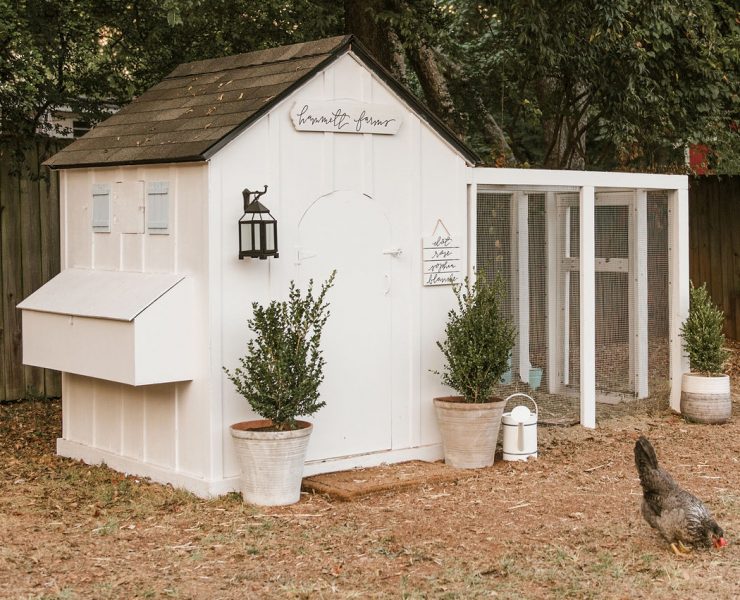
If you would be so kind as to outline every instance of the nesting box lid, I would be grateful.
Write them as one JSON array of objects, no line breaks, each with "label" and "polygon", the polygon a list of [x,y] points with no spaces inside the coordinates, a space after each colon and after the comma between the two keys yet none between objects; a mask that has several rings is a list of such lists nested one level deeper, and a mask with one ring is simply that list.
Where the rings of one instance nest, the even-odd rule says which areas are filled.
[{"label": "nesting box lid", "polygon": [[185,278],[185,275],[106,271],[72,268],[62,272],[32,294],[18,305],[19,309],[69,315],[127,321],[131,321],[164,294]]}]

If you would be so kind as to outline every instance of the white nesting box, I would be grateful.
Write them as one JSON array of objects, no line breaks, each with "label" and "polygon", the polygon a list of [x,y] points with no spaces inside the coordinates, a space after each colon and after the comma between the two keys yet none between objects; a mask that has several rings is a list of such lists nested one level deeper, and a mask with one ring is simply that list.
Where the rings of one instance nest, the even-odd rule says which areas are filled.
[{"label": "white nesting box", "polygon": [[[442,455],[431,399],[445,391],[430,370],[442,367],[437,345],[454,298],[449,285],[423,285],[458,280],[468,269],[467,236],[471,167],[476,156],[348,36],[185,65],[48,161],[60,174],[63,272],[22,303],[25,363],[63,370],[63,431],[57,447],[60,454],[182,486],[204,497],[237,489],[239,469],[228,428],[231,423],[254,416],[223,373],[244,355],[252,303],[285,298],[291,280],[303,287],[337,269],[337,280],[329,295],[332,313],[324,333],[325,379],[321,392],[327,406],[316,415],[305,470],[306,474],[417,458],[436,459]],[[280,258],[239,260],[238,223],[243,211],[242,189],[259,190],[269,186],[261,200],[278,221]],[[446,269],[432,268],[430,243],[449,236]]]},{"label": "white nesting box", "polygon": [[23,311],[24,363],[136,386],[192,380],[193,365],[192,330],[190,318],[192,293],[184,275],[105,271],[71,268],[65,270],[19,305]]}]

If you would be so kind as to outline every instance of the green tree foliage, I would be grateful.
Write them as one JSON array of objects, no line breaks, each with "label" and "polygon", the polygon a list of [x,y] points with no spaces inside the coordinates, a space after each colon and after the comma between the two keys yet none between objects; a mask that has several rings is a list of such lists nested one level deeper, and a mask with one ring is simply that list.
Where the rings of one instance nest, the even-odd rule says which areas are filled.
[{"label": "green tree foliage", "polygon": [[101,119],[110,105],[123,105],[164,77],[180,63],[325,37],[341,31],[341,14],[333,3],[302,0],[165,0],[161,2],[106,0],[0,0],[0,133],[22,138],[39,128],[44,129],[44,119],[49,108],[68,106],[83,119],[95,122]]},{"label": "green tree foliage", "polygon": [[722,373],[729,352],[724,348],[725,340],[723,333],[725,317],[723,311],[714,305],[705,284],[697,288],[692,283],[690,290],[690,305],[689,314],[681,329],[684,348],[688,355],[692,371],[709,375]]},{"label": "green tree foliage", "polygon": [[291,282],[288,301],[272,301],[265,307],[256,302],[252,304],[253,316],[247,323],[256,336],[247,342],[247,352],[240,360],[240,366],[232,371],[224,370],[239,392],[248,402],[254,411],[263,418],[271,420],[277,430],[295,429],[297,417],[312,415],[326,404],[319,400],[319,387],[323,380],[323,369],[325,362],[320,347],[322,330],[329,316],[328,305],[324,298],[333,284],[335,276],[334,271],[327,281],[323,283],[317,296],[313,295],[313,280],[310,281],[305,295]]},{"label": "green tree foliage", "polygon": [[504,299],[504,287],[501,279],[497,278],[489,284],[481,272],[472,284],[467,277],[463,285],[453,287],[457,300],[457,309],[450,310],[445,330],[446,338],[437,344],[445,358],[446,364],[442,373],[433,372],[441,376],[443,383],[464,396],[466,402],[480,403],[489,401],[494,385],[498,383],[509,367],[508,362],[515,340],[516,329],[502,314],[502,306]]},{"label": "green tree foliage", "polygon": [[700,141],[716,147],[728,169],[740,153],[740,136],[731,124],[738,120],[740,51],[740,14],[735,3],[711,0],[540,0],[465,2],[449,0],[452,27],[443,40],[445,54],[454,56],[461,76],[455,90],[456,97],[464,97],[470,87],[488,91],[485,102],[512,140],[513,149],[521,161],[558,168],[581,167],[659,169],[682,164],[684,147]]},{"label": "green tree foliage", "polygon": [[157,3],[138,0],[0,0],[0,131],[23,136],[36,128],[49,107],[68,105],[88,120],[99,120],[108,102],[121,105],[160,80],[179,63],[352,32],[357,34],[386,67],[399,77],[491,164],[576,168],[674,170],[682,168],[684,147],[701,142],[713,148],[717,172],[740,171],[740,138],[738,110],[740,103],[740,12],[730,0],[346,0],[340,3],[329,0],[163,0]]}]

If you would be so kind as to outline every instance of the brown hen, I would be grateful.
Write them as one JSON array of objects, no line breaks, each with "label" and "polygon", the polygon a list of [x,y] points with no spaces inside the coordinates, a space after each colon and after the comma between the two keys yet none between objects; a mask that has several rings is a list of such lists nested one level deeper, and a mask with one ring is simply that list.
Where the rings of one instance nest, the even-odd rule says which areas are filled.
[{"label": "brown hen", "polygon": [[642,514],[646,521],[668,541],[676,554],[684,554],[689,552],[689,547],[710,547],[721,548],[727,544],[722,528],[718,525],[703,502],[687,491],[679,487],[668,473],[659,466],[656,454],[651,444],[644,436],[640,436],[636,443],[634,451],[636,465],[643,491]]}]

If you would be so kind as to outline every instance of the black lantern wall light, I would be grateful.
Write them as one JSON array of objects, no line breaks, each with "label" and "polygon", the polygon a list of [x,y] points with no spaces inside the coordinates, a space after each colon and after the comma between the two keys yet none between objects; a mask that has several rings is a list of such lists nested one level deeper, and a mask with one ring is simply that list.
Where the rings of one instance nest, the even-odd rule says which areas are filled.
[{"label": "black lantern wall light", "polygon": [[264,259],[268,257],[279,257],[278,248],[277,222],[263,204],[259,202],[259,198],[267,192],[267,184],[262,191],[251,191],[247,189],[243,189],[244,214],[239,221],[239,260],[246,257]]}]

